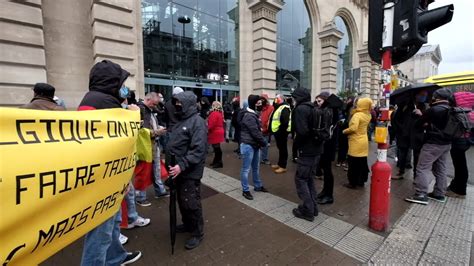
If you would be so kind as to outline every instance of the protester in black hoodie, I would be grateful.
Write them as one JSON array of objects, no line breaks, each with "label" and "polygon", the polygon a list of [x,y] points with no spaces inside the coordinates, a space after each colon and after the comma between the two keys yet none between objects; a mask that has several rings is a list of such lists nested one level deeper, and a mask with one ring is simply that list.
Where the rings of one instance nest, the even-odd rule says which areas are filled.
[{"label": "protester in black hoodie", "polygon": [[262,101],[260,96],[256,95],[249,95],[248,100],[248,107],[243,111],[239,121],[241,126],[240,137],[241,144],[240,145],[240,150],[242,157],[242,166],[240,175],[243,192],[244,197],[249,200],[254,200],[249,190],[248,181],[248,176],[251,168],[253,178],[254,190],[260,192],[268,192],[264,187],[259,175],[260,155],[260,148],[264,147],[267,143],[261,131],[261,123],[256,111],[260,111],[262,108]]},{"label": "protester in black hoodie", "polygon": [[[166,163],[170,166],[170,175],[175,178],[179,206],[183,224],[177,226],[177,232],[191,232],[191,238],[186,241],[185,248],[189,250],[197,247],[202,240],[204,235],[203,228],[204,223],[203,221],[201,199],[200,193],[201,185],[207,151],[207,126],[205,121],[199,116],[196,103],[198,98],[191,90],[174,95],[172,100],[176,112],[175,114],[178,120],[170,137],[167,147],[168,151]],[[175,157],[176,165],[169,165],[173,161],[172,157]]]},{"label": "protester in black hoodie", "polygon": [[314,106],[311,100],[310,92],[304,88],[297,88],[292,94],[293,99],[295,100],[296,104],[292,114],[292,127],[295,131],[295,136],[294,143],[298,158],[297,161],[297,169],[295,175],[295,181],[298,197],[302,200],[302,204],[298,205],[298,208],[293,209],[293,213],[296,217],[310,221],[314,221],[314,217],[318,215],[317,202],[316,200],[317,196],[314,181],[312,174],[317,167],[318,162],[323,149],[323,143],[315,138],[315,133],[312,129],[312,115]]},{"label": "protester in black hoodie", "polygon": [[[120,231],[121,211],[117,211],[113,216],[86,234],[81,262],[81,265],[111,265],[128,264],[137,261],[141,256],[141,251],[127,252],[123,249],[119,239]],[[119,65],[107,60],[96,63],[90,71],[89,90],[84,97],[77,110],[90,110],[101,109],[122,108],[121,103],[127,96],[121,97],[120,92],[125,81],[130,74],[124,70]],[[131,110],[139,110],[137,106],[131,104],[128,108]]]}]

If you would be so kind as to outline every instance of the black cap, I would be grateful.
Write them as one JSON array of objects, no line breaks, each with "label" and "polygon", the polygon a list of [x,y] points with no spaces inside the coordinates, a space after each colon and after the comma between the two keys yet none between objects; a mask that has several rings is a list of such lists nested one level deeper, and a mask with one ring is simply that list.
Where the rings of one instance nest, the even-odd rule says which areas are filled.
[{"label": "black cap", "polygon": [[55,93],[55,88],[52,86],[46,83],[36,83],[33,88],[33,90],[35,93],[35,94],[47,97],[53,98]]}]

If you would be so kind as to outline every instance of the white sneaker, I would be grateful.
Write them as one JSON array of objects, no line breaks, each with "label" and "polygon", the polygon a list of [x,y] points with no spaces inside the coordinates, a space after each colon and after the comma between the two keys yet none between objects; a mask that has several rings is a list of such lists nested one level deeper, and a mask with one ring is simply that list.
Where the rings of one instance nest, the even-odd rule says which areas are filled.
[{"label": "white sneaker", "polygon": [[120,233],[119,240],[122,245],[126,244],[128,241],[128,237],[127,237],[124,235]]},{"label": "white sneaker", "polygon": [[132,223],[131,223],[127,225],[127,229],[131,229],[135,227],[142,227],[146,226],[150,223],[150,219],[149,218],[145,218],[138,216],[137,220]]}]

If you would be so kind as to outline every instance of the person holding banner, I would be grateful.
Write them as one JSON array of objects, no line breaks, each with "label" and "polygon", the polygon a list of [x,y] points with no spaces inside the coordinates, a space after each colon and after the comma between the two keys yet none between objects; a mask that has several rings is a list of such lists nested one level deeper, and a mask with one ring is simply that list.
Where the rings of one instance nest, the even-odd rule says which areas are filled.
[{"label": "person holding banner", "polygon": [[[86,234],[81,262],[81,266],[92,265],[124,265],[132,263],[138,260],[142,255],[140,251],[128,252],[124,249],[119,239],[120,231],[121,214],[120,209],[117,213],[107,220]],[[108,60],[104,60],[95,64],[90,71],[89,89],[78,107],[78,111],[87,110],[122,108],[122,97],[124,89],[124,83],[130,73],[122,69],[120,65],[114,63]],[[137,105],[128,105],[127,109],[138,111]]]},{"label": "person holding banner", "polygon": [[57,104],[54,99],[55,89],[54,87],[48,84],[44,83],[36,83],[33,88],[34,96],[30,103],[24,105],[19,108],[27,109],[50,110],[62,111],[66,108]]},{"label": "person holding banner", "polygon": [[[186,241],[185,248],[189,250],[198,247],[204,236],[203,227],[204,223],[203,218],[200,192],[201,188],[201,184],[207,152],[207,128],[205,120],[199,116],[196,103],[198,97],[191,91],[187,91],[174,95],[172,101],[176,110],[175,115],[179,120],[174,127],[168,143],[167,165],[170,165],[169,174],[175,179],[178,198],[178,203],[182,218],[183,224],[176,226],[176,232],[180,233],[191,232],[191,238]],[[174,156],[176,164],[171,166],[170,164]]]},{"label": "person holding banner", "polygon": [[[166,129],[160,126],[157,118],[153,112],[160,100],[159,95],[155,92],[150,92],[145,95],[145,98],[143,102],[139,102],[138,105],[140,109],[141,119],[143,122],[143,127],[150,129],[152,141],[153,163],[153,175],[152,179],[155,192],[155,198],[159,198],[169,196],[169,194],[166,190],[161,179],[160,172],[160,158],[159,137],[166,133]],[[136,199],[137,204],[145,207],[151,205],[146,196],[146,191],[139,191],[138,195]]]}]

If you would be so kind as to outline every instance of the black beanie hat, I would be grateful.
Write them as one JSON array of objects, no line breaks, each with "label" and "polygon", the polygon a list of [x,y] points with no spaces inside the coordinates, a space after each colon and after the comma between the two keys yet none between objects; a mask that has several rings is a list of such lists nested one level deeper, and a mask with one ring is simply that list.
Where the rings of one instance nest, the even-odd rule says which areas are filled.
[{"label": "black beanie hat", "polygon": [[35,94],[51,98],[53,98],[55,93],[55,88],[52,86],[46,83],[36,83],[34,86],[33,90],[35,93]]},{"label": "black beanie hat", "polygon": [[324,91],[320,93],[317,97],[318,98],[322,98],[320,99],[327,100],[329,98],[330,94],[328,91]]},{"label": "black beanie hat", "polygon": [[262,98],[258,95],[254,95],[252,94],[248,96],[248,104],[250,109],[255,110],[256,103]]},{"label": "black beanie hat", "polygon": [[447,88],[442,88],[437,90],[433,93],[433,97],[431,98],[438,99],[447,100],[451,100],[453,95],[451,90]]}]

